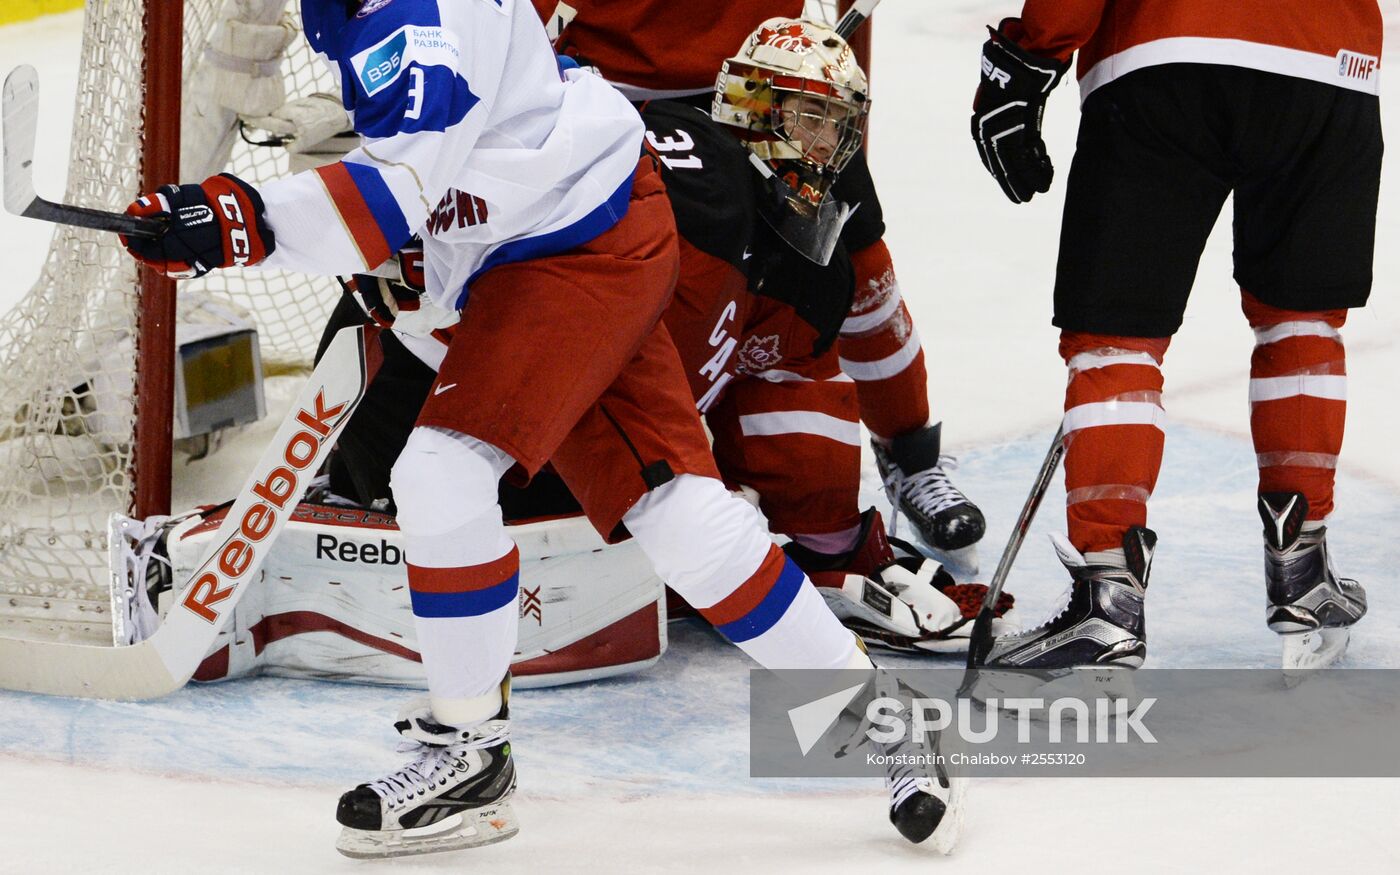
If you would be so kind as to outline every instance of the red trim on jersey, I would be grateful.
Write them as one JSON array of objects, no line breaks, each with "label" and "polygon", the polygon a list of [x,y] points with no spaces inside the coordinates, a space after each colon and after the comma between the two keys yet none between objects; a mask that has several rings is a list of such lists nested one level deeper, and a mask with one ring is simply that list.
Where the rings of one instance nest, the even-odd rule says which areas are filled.
[{"label": "red trim on jersey", "polygon": [[[1272,0],[1268,2],[1222,2],[1218,0],[1138,0],[1124,3],[1113,0],[1025,0],[1021,18],[1004,21],[1004,33],[1020,46],[1033,54],[1065,60],[1079,50],[1078,74],[1081,78],[1100,61],[1146,43],[1175,38],[1199,38],[1274,46],[1336,59],[1341,52],[1381,57],[1383,26],[1377,0],[1330,0],[1323,12],[1316,0]],[[1218,62],[1254,66],[1246,56],[1231,60],[1231,45],[1222,42]]]},{"label": "red trim on jersey", "polygon": [[384,263],[393,254],[369,206],[342,162],[336,162],[315,169],[340,215],[368,269]]}]

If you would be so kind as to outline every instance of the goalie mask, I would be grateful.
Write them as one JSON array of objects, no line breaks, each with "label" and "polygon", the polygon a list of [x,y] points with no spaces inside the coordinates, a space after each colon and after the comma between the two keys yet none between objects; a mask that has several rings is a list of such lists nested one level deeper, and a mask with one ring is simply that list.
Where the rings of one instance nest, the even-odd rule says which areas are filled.
[{"label": "goalie mask", "polygon": [[736,55],[725,61],[717,78],[711,114],[716,121],[739,128],[766,182],[767,195],[759,205],[765,220],[793,247],[817,264],[827,264],[851,208],[829,195],[832,183],[861,145],[868,109],[867,80],[848,43],[823,23],[775,17],[762,23]]}]

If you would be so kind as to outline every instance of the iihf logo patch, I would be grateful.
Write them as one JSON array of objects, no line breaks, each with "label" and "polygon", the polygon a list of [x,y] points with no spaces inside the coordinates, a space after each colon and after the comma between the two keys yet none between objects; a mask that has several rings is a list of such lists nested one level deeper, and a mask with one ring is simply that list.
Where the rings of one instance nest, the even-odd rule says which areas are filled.
[{"label": "iihf logo patch", "polygon": [[1379,59],[1373,56],[1365,55],[1342,49],[1337,55],[1338,67],[1338,74],[1341,78],[1365,81],[1369,81],[1379,68]]}]

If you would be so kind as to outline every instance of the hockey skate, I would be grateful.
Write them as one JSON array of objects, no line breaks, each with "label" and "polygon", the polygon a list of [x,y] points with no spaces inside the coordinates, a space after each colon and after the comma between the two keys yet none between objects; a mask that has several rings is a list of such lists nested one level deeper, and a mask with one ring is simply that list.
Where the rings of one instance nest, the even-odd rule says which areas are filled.
[{"label": "hockey skate", "polygon": [[[867,644],[905,652],[966,652],[973,622],[987,590],[984,584],[960,584],[936,561],[925,557],[909,543],[886,537],[879,512],[872,508],[864,512],[855,548],[841,554],[822,554],[794,542],[783,547],[791,559],[808,575],[835,615]],[[998,600],[992,634],[1005,634],[1014,630],[1014,597],[1004,592]]]},{"label": "hockey skate", "polygon": [[1350,627],[1367,612],[1366,592],[1357,581],[1336,576],[1326,544],[1326,527],[1319,521],[1306,522],[1308,504],[1300,493],[1266,493],[1259,496],[1259,512],[1264,524],[1267,605],[1266,620],[1269,628],[1280,635],[1282,642],[1282,666],[1285,671],[1325,668],[1342,658],[1348,645]]},{"label": "hockey skate", "polygon": [[876,463],[895,514],[895,525],[900,512],[908,517],[929,553],[942,562],[958,577],[967,578],[976,575],[978,568],[976,545],[986,532],[983,513],[956,488],[948,477],[946,467],[951,467],[952,458],[940,455],[941,427],[940,423],[894,439],[887,444],[872,439]]},{"label": "hockey skate", "polygon": [[[903,691],[895,677],[877,668],[866,694],[857,697],[850,709],[860,717],[857,728],[850,742],[837,751],[837,756],[844,756],[852,748],[868,743],[875,753],[885,757],[885,785],[889,795],[889,820],[904,838],[917,845],[928,841],[933,849],[945,855],[952,851],[960,837],[964,818],[964,801],[968,780],[964,777],[955,777],[948,772],[941,748],[943,733],[934,733],[921,741],[911,733],[891,743],[874,742],[866,732],[872,727],[866,708],[872,698],[888,697],[906,701],[911,697],[908,691]],[[920,757],[933,765],[918,764]]]},{"label": "hockey skate", "polygon": [[515,772],[508,736],[509,675],[502,684],[503,705],[496,715],[483,723],[463,730],[435,723],[426,705],[403,712],[394,726],[407,741],[399,750],[416,755],[409,764],[385,777],[356,787],[341,796],[336,815],[343,828],[336,845],[338,852],[351,858],[376,859],[463,849],[503,841],[518,833],[518,823],[509,800],[515,789]]},{"label": "hockey skate", "polygon": [[1056,550],[1073,580],[1063,606],[1049,621],[1024,633],[996,638],[984,666],[989,669],[1068,670],[1073,669],[1140,668],[1146,656],[1144,599],[1156,537],[1151,530],[1135,526],[1123,535],[1123,557],[1115,551],[1084,557],[1062,537],[1052,536]]}]

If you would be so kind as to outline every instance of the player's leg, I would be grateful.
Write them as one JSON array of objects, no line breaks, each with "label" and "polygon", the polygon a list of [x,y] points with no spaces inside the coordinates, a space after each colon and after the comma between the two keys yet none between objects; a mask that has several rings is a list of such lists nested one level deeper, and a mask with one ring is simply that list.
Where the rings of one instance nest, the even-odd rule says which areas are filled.
[{"label": "player's leg", "polygon": [[1365,592],[1357,582],[1337,577],[1326,545],[1326,520],[1332,510],[1335,469],[1342,444],[1346,407],[1346,356],[1340,332],[1350,307],[1363,306],[1369,294],[1382,146],[1376,96],[1271,74],[1243,71],[1238,74],[1258,107],[1241,148],[1246,170],[1236,192],[1235,250],[1236,276],[1243,289],[1243,309],[1257,340],[1251,360],[1250,419],[1259,468],[1259,511],[1264,523],[1268,625],[1284,637],[1284,667],[1310,667],[1334,662],[1346,647],[1347,629],[1366,612]]},{"label": "player's leg", "polygon": [[985,587],[959,584],[936,561],[922,557],[911,545],[886,538],[880,514],[873,508],[859,512],[860,444],[854,382],[840,371],[833,353],[782,371],[765,371],[763,379],[744,378],[731,385],[721,404],[707,414],[716,460],[727,484],[753,488],[771,529],[793,539],[784,549],[813,582],[836,615],[869,643],[907,649],[945,649],[958,645],[957,632],[967,626],[962,606],[980,602]]},{"label": "player's leg", "polygon": [[[675,230],[660,182],[646,160],[639,166],[627,217],[596,239],[561,256],[500,266],[478,277],[414,429],[393,468],[392,485],[403,536],[418,643],[428,681],[429,702],[404,713],[395,727],[415,746],[413,760],[391,775],[359,786],[343,796],[337,817],[345,828],[337,847],[347,855],[378,857],[467,847],[507,838],[517,830],[508,803],[515,784],[509,744],[508,670],[518,627],[518,552],[506,533],[497,496],[498,479],[517,463],[528,476],[539,470],[626,365],[662,313],[676,270]],[[627,294],[594,294],[597,289],[625,290]]]},{"label": "player's leg", "polygon": [[1209,122],[1201,67],[1178,65],[1136,71],[1095,92],[1084,105],[1078,142],[1068,182],[1055,290],[1055,324],[1062,329],[1060,351],[1070,371],[1064,418],[1068,538],[1056,539],[1057,550],[1073,581],[1068,604],[1041,627],[996,641],[988,664],[1045,668],[1109,664],[1136,668],[1146,656],[1146,636],[1143,603],[1156,536],[1146,526],[1148,500],[1155,485],[1163,449],[1162,362],[1171,336],[1178,329],[1203,247],[1231,186],[1224,142]]},{"label": "player's leg", "polygon": [[[720,480],[676,350],[664,325],[658,325],[629,365],[589,413],[582,417],[552,460],[600,532],[619,537],[625,527],[651,559],[660,577],[757,663],[772,668],[867,669],[872,666],[854,636],[841,625],[800,569],[769,539],[757,510],[727,489]],[[903,834],[918,842],[935,831],[944,813],[949,789],[921,776],[891,786],[891,818]]]},{"label": "player's leg", "polygon": [[926,546],[967,573],[975,573],[977,566],[975,546],[985,532],[985,521],[979,509],[952,484],[941,449],[941,423],[931,422],[925,354],[916,328],[902,296],[888,248],[883,241],[884,226],[879,201],[862,152],[847,165],[837,183],[837,193],[845,202],[861,204],[842,235],[851,254],[856,286],[850,310],[840,330],[839,350],[842,369],[855,380],[861,418],[870,430],[877,462],[896,511],[907,515]]}]

